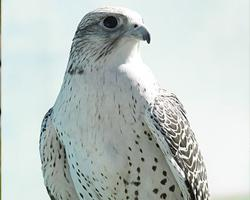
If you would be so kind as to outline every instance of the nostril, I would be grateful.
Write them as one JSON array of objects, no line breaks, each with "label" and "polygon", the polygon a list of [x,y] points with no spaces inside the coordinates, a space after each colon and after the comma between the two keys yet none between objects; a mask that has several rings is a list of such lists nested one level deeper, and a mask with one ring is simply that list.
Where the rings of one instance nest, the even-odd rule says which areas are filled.
[{"label": "nostril", "polygon": [[136,24],[135,23],[134,28],[137,28],[139,26]]}]

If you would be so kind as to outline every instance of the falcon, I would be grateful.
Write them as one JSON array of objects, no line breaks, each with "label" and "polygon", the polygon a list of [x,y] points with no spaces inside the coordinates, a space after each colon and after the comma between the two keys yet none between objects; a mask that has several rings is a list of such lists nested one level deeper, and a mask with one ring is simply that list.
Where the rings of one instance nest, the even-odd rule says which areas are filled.
[{"label": "falcon", "polygon": [[102,7],[85,15],[78,26],[74,36],[67,67],[61,89],[54,105],[47,113],[42,122],[39,147],[45,185],[51,200],[159,200],[163,199],[176,200],[209,200],[209,195],[206,171],[203,159],[183,106],[176,96],[167,90],[161,88],[150,70],[143,62],[140,56],[139,47],[140,40],[150,43],[150,35],[140,15],[135,12],[125,8],[115,7]]}]

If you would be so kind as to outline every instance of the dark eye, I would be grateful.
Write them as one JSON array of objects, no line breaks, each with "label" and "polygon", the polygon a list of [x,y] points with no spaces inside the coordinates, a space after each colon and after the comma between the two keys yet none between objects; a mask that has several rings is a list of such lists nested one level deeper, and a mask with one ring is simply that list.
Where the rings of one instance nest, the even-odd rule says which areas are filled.
[{"label": "dark eye", "polygon": [[109,16],[105,18],[103,22],[103,25],[106,27],[111,29],[116,27],[118,25],[118,21],[117,21],[116,17],[112,16]]}]

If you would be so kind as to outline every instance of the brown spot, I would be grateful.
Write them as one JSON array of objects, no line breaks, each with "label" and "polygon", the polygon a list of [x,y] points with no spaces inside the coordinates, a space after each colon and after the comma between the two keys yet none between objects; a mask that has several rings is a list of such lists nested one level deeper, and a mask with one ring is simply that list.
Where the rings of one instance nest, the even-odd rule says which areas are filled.
[{"label": "brown spot", "polygon": [[142,183],[138,181],[133,181],[132,184],[136,185],[134,186],[138,186]]},{"label": "brown spot", "polygon": [[166,193],[162,193],[160,196],[161,199],[166,199],[167,196]]},{"label": "brown spot", "polygon": [[172,193],[173,192],[175,191],[175,185],[173,185],[169,187],[169,189]]},{"label": "brown spot", "polygon": [[167,179],[165,178],[163,179],[159,182],[163,185],[165,185],[167,181]]},{"label": "brown spot", "polygon": [[154,190],[153,188],[153,192],[156,194],[157,194],[159,190],[157,189],[159,188],[155,188]]}]

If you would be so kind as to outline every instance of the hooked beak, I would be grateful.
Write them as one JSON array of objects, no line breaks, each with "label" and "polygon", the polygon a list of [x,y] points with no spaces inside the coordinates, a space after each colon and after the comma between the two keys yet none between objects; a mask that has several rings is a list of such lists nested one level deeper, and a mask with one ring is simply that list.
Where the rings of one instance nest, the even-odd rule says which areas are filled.
[{"label": "hooked beak", "polygon": [[133,27],[127,34],[135,38],[140,40],[147,41],[148,45],[149,44],[151,39],[150,37],[150,33],[148,31],[145,26],[141,25],[139,25],[135,24],[134,26],[133,24]]}]

